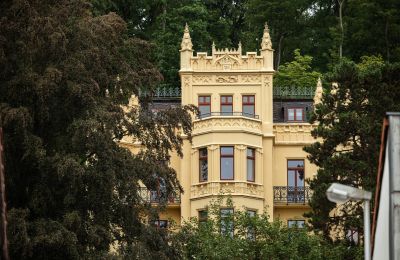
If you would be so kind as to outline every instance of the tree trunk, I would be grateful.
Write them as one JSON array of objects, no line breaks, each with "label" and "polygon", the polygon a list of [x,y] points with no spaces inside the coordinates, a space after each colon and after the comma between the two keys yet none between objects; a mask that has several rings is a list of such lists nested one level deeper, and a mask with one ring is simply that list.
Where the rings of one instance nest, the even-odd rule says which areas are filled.
[{"label": "tree trunk", "polygon": [[389,24],[389,18],[387,17],[386,16],[385,32],[385,38],[386,50],[386,54],[387,62],[390,62],[390,57],[389,42],[388,38]]},{"label": "tree trunk", "polygon": [[339,54],[340,60],[342,57],[342,51],[343,47],[344,35],[343,21],[342,10],[345,0],[338,0],[339,8],[339,23],[341,32],[341,36],[339,48]]},{"label": "tree trunk", "polygon": [[275,66],[275,70],[278,70],[280,65],[281,57],[282,48],[282,44],[284,36],[283,34],[282,34],[279,39],[278,46],[278,53]]}]

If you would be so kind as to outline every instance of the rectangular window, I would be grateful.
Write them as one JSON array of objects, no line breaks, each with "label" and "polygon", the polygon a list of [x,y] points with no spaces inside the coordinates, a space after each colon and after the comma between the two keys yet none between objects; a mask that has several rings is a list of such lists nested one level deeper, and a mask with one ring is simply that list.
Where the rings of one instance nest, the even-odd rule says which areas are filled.
[{"label": "rectangular window", "polygon": [[168,221],[166,220],[154,220],[153,222],[152,220],[152,224],[154,227],[161,228],[168,228]]},{"label": "rectangular window", "polygon": [[233,98],[230,94],[230,96],[221,96],[221,115],[223,115],[228,116],[233,115]]},{"label": "rectangular window", "polygon": [[199,149],[199,180],[200,182],[204,182],[208,180],[208,155],[207,148],[203,148]]},{"label": "rectangular window", "polygon": [[287,163],[287,180],[288,178],[287,187],[287,194],[287,198],[288,202],[304,202],[305,198],[304,179],[305,174],[304,167],[304,160],[288,160]]},{"label": "rectangular window", "polygon": [[[256,236],[255,235],[255,230],[254,225],[253,227],[251,223],[250,223],[247,229],[247,238],[250,240],[255,240]],[[252,218],[256,216],[256,211],[254,210],[247,210],[247,212],[246,212],[249,217]]]},{"label": "rectangular window", "polygon": [[220,209],[221,227],[221,234],[224,235],[229,236],[232,238],[234,234],[233,215],[234,212],[232,208],[227,208],[225,209]]},{"label": "rectangular window", "polygon": [[288,108],[287,111],[287,121],[304,121],[304,109],[302,108]]},{"label": "rectangular window", "polygon": [[305,224],[305,220],[288,220],[288,224],[287,224],[289,228],[304,228]]},{"label": "rectangular window", "polygon": [[254,182],[255,180],[255,149],[251,148],[247,148],[247,181]]},{"label": "rectangular window", "polygon": [[200,118],[208,117],[211,116],[211,97],[209,96],[199,96],[198,99],[198,106],[200,113]]},{"label": "rectangular window", "polygon": [[228,147],[220,147],[220,179],[223,180],[233,180],[234,178],[234,147],[230,146]]},{"label": "rectangular window", "polygon": [[201,210],[197,213],[199,213],[199,225],[202,225],[207,222],[208,218],[208,211],[206,210]]},{"label": "rectangular window", "polygon": [[242,97],[242,110],[243,116],[252,117],[254,117],[255,113],[255,96],[253,95],[245,95],[243,96]]}]

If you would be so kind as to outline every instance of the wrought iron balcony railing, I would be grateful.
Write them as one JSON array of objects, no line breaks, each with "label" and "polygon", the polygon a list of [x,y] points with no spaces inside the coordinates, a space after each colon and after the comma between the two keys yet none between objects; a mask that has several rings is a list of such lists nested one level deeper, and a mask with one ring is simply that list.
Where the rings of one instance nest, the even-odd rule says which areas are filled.
[{"label": "wrought iron balcony railing", "polygon": [[159,203],[176,204],[180,204],[181,200],[181,194],[179,190],[174,191],[173,193],[168,196],[166,191],[161,189],[157,190],[149,190],[145,187],[141,187],[140,190],[140,195],[143,200],[149,203]]},{"label": "wrought iron balcony railing", "polygon": [[250,118],[259,119],[259,115],[252,114],[248,113],[240,112],[210,112],[212,113],[208,113],[202,114],[196,117],[196,119],[203,119],[215,116],[229,116],[246,117]]},{"label": "wrought iron balcony railing", "polygon": [[[154,91],[152,93],[153,98],[158,99],[156,98],[163,99],[161,98],[172,99],[170,98],[180,99],[181,97],[181,88],[179,87],[174,87],[166,85],[161,85],[154,89]],[[149,92],[147,91],[141,90],[139,94],[142,96],[149,95]]]},{"label": "wrought iron balcony railing", "polygon": [[308,204],[308,203],[311,198],[312,194],[312,190],[307,186],[303,187],[289,186],[275,186],[273,187],[274,195],[274,203],[298,204]]},{"label": "wrought iron balcony railing", "polygon": [[288,87],[281,87],[275,86],[273,89],[273,94],[274,98],[291,99],[313,99],[313,98],[315,94],[315,87],[311,86],[312,87],[298,87],[294,86]]}]

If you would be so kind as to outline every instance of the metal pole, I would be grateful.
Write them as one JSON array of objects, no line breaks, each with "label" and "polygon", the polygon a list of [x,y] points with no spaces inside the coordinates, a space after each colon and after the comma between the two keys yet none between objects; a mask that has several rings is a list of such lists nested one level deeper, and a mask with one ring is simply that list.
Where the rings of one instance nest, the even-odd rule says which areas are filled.
[{"label": "metal pole", "polygon": [[364,259],[366,260],[370,260],[371,258],[371,254],[370,235],[370,200],[364,200]]}]

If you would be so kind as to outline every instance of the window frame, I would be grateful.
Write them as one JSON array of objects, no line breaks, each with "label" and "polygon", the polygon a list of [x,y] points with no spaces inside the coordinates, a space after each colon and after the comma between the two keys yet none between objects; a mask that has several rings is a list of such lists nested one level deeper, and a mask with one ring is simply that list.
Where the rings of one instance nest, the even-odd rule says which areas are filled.
[{"label": "window frame", "polygon": [[[223,181],[231,181],[235,179],[235,160],[234,156],[235,152],[235,147],[233,146],[220,146],[220,180]],[[233,178],[229,179],[222,178],[222,158],[232,158],[232,177]],[[232,148],[232,154],[224,155],[222,153],[222,148]]]},{"label": "window frame", "polygon": [[[248,94],[244,95],[242,95],[242,115],[245,116],[250,116],[254,117],[255,115],[255,95],[253,94],[254,95]],[[253,113],[251,114],[244,114],[244,106],[249,106],[252,105],[253,107]],[[248,98],[253,97],[254,101],[253,102],[249,101],[250,99]],[[244,99],[247,98],[247,100],[245,103]]]},{"label": "window frame", "polygon": [[[208,115],[202,115],[200,112],[200,118],[212,116],[211,115],[211,95],[208,95],[204,94],[206,95],[201,94],[203,95],[198,95],[198,105],[199,111],[201,111],[200,107],[203,106],[207,106],[209,107],[209,111],[210,111]],[[203,98],[204,98],[205,101],[207,97],[208,99],[209,97],[210,101],[208,103],[207,101],[201,102],[200,99]]]},{"label": "window frame", "polygon": [[[287,159],[287,187],[291,187],[293,186],[289,186],[289,172],[290,170],[294,170],[295,172],[295,186],[292,187],[305,187],[304,183],[305,177],[305,160],[303,159]],[[299,170],[302,169],[303,171],[303,186],[298,186],[297,184],[298,170]],[[289,167],[289,161],[303,161],[303,167]]]},{"label": "window frame", "polygon": [[[290,228],[304,228],[305,226],[305,220],[303,219],[288,219],[287,222],[287,227]],[[290,222],[295,222],[296,225],[294,226],[290,226],[289,223]],[[302,222],[302,226],[297,225],[299,224],[297,223]]]},{"label": "window frame", "polygon": [[[228,232],[231,238],[233,238],[234,234],[234,229],[235,231],[234,224],[234,217],[233,219],[234,213],[234,208],[220,208],[220,215],[219,213],[220,219],[220,234],[223,235],[228,236]],[[229,222],[225,224],[230,225],[231,225],[231,229],[228,231],[229,230],[225,230],[226,233],[223,233],[222,228],[224,219],[226,222],[225,218],[229,220]],[[224,210],[226,210],[230,211],[224,218],[222,215],[222,211]]]},{"label": "window frame", "polygon": [[[152,226],[157,228],[160,229],[168,229],[169,223],[169,221],[168,220],[160,219],[156,219],[151,221]],[[166,225],[165,227],[161,227],[160,223],[165,221]]]},{"label": "window frame", "polygon": [[[220,98],[220,115],[223,116],[232,116],[233,114],[233,95],[221,95]],[[226,113],[230,113],[228,112],[223,112],[222,110],[222,106],[227,106],[229,105],[231,106],[231,110],[230,114],[223,114]],[[226,98],[226,100],[229,100],[229,96],[232,100],[231,102],[227,101],[224,101],[223,103],[223,98]]]},{"label": "window frame", "polygon": [[[201,225],[207,222],[208,220],[208,210],[206,209],[201,209],[199,210],[198,211],[198,219],[199,225]],[[206,216],[204,217],[201,216],[201,213],[204,213],[205,211]]]},{"label": "window frame", "polygon": [[[249,147],[247,147],[246,152],[246,178],[248,182],[255,182],[256,172],[256,153],[255,148]],[[250,179],[247,177],[249,177],[248,166],[249,161],[252,161],[253,165],[252,176],[254,178]],[[249,150],[251,150],[253,154],[252,156],[249,156],[248,153]]]},{"label": "window frame", "polygon": [[[246,238],[252,241],[254,241],[256,238],[256,233],[254,227],[247,226],[247,231]],[[257,216],[257,210],[253,209],[246,208],[246,213],[249,218],[253,218]]]},{"label": "window frame", "polygon": [[[207,182],[208,180],[208,152],[207,147],[204,147],[199,149],[199,182]],[[207,178],[203,179],[202,178],[201,163],[202,161],[206,161],[207,165]],[[206,151],[206,156],[202,156],[201,151],[204,150]]]},{"label": "window frame", "polygon": [[[286,109],[286,121],[289,122],[305,122],[305,108],[303,107],[290,107]],[[289,110],[294,110],[294,119],[292,120],[289,119]],[[297,110],[300,109],[302,110],[302,115],[301,119],[298,119],[297,114]]]}]

